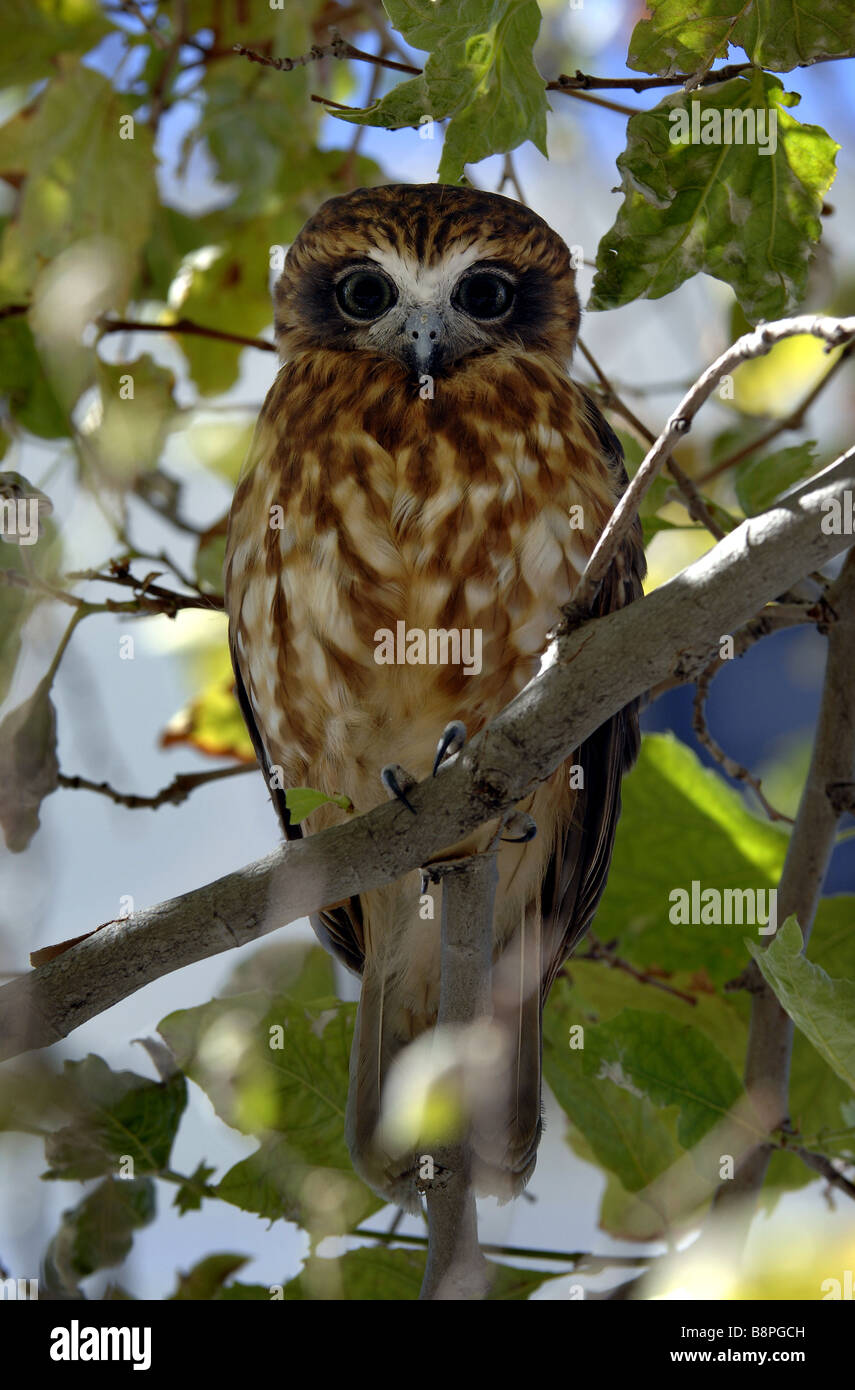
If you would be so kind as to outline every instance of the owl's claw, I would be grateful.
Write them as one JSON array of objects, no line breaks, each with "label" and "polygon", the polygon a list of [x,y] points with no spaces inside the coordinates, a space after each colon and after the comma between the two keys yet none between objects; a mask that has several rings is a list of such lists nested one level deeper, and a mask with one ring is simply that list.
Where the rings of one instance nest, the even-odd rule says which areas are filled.
[{"label": "owl's claw", "polygon": [[436,776],[441,764],[445,758],[454,755],[462,749],[466,741],[467,733],[465,726],[461,721],[456,720],[449,723],[445,728],[439,740],[432,775]]},{"label": "owl's claw", "polygon": [[398,764],[390,764],[383,767],[380,774],[381,781],[391,798],[399,800],[413,815],[418,814],[405,793],[418,783],[416,779]]},{"label": "owl's claw", "polygon": [[518,811],[509,817],[503,828],[512,833],[500,836],[503,843],[525,843],[533,839],[537,833],[537,825],[530,815],[524,812]]}]

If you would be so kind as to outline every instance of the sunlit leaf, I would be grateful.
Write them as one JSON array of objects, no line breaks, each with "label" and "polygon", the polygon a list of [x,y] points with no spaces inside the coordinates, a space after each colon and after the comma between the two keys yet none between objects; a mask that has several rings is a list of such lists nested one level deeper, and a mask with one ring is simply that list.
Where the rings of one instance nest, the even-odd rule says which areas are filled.
[{"label": "sunlit leaf", "polygon": [[540,11],[534,0],[384,0],[391,21],[413,47],[430,51],[422,76],[398,84],[375,105],[360,112],[330,112],[343,119],[387,128],[449,118],[439,166],[439,179],[444,182],[458,182],[467,163],[475,163],[495,153],[511,151],[528,139],[545,155],[547,102],[544,83],[531,56],[540,28]]},{"label": "sunlit leaf", "polygon": [[704,69],[715,60],[727,58],[729,45],[742,46],[756,66],[783,71],[811,64],[824,57],[855,55],[855,12],[848,0],[822,0],[807,7],[793,0],[693,0],[647,0],[648,15],[637,24],[630,39],[628,66],[641,71],[670,76],[679,72],[694,73]]},{"label": "sunlit leaf", "polygon": [[[784,91],[779,80],[757,70],[749,80],[742,77],[698,91],[674,93],[628,121],[626,150],[618,158],[624,201],[614,225],[600,243],[590,309],[612,309],[640,297],[661,298],[701,270],[732,285],[748,318],[777,318],[799,303],[806,287],[811,245],[821,237],[820,208],[834,176],[836,144],[819,126],[801,125],[788,111],[800,98]],[[740,120],[746,115],[777,123],[766,127],[766,150],[749,143],[724,143],[734,111]],[[698,143],[708,136],[717,143]],[[689,143],[678,142],[684,132]]]}]

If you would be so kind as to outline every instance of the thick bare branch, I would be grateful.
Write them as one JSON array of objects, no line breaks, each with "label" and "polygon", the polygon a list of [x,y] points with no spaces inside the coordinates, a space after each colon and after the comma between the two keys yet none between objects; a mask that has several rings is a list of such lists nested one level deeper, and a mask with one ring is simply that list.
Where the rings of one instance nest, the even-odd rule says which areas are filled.
[{"label": "thick bare branch", "polygon": [[[832,789],[843,780],[855,784],[855,692],[852,685],[855,668],[855,553],[852,549],[827,601],[837,618],[830,628],[823,696],[812,756],[778,890],[778,921],[795,914],[807,945],[834,846],[842,808]],[[744,1081],[757,1113],[771,1133],[785,1124],[788,1117],[789,1077],[794,1025],[753,961],[743,978],[752,995],[752,1012]],[[739,1166],[734,1178],[719,1189],[714,1206],[718,1212],[741,1205],[743,1218],[734,1230],[741,1230],[751,1210],[750,1199],[757,1196],[764,1180],[772,1150],[770,1143],[753,1148]]]},{"label": "thick bare branch", "polygon": [[[441,966],[441,987],[437,1026],[471,1024],[487,1018],[491,1011],[490,984],[493,938],[493,913],[497,876],[495,852],[472,856],[470,860],[443,870]],[[458,1143],[441,1149],[433,1156],[439,1179],[426,1186],[429,1238],[429,1252],[420,1298],[425,1301],[478,1300],[485,1296],[489,1285],[487,1266],[479,1245],[475,1197],[471,1182],[471,1150],[465,1134]]]},{"label": "thick bare branch", "polygon": [[151,981],[199,960],[247,943],[319,908],[395,879],[519,803],[611,715],[636,696],[679,671],[702,670],[718,647],[720,636],[741,626],[765,603],[846,548],[851,538],[822,527],[831,507],[844,508],[855,486],[855,461],[846,455],[762,515],[747,520],[683,573],[638,602],[558,639],[551,663],[449,766],[408,793],[417,815],[392,801],[346,824],[282,847],[276,854],[205,886],[106,926],[51,963],[0,989],[0,1058],[50,1044]]}]

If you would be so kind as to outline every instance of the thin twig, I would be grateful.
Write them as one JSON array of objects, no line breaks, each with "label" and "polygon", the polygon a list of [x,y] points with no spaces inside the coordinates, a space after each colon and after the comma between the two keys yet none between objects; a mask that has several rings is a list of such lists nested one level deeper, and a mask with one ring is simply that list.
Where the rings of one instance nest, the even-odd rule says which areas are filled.
[{"label": "thin twig", "polygon": [[[620,90],[630,90],[639,93],[652,89],[670,87],[685,87],[687,83],[696,81],[698,74],[690,73],[674,74],[668,77],[652,76],[621,78],[603,78],[587,74],[577,69],[574,76],[563,74],[546,84],[547,90],[572,92],[609,89]],[[722,68],[706,72],[697,82],[698,87],[725,82],[755,67],[751,62],[728,64]],[[816,58],[811,63],[795,65],[799,67],[812,67],[815,63],[840,60],[836,54]]]},{"label": "thin twig", "polygon": [[783,433],[803,428],[806,414],[842,366],[852,355],[855,350],[855,342],[850,342],[842,351],[828,370],[807,394],[799,405],[784,418],[776,422],[757,438],[740,447],[699,475],[698,481],[704,483],[716,478],[761,449]]},{"label": "thin twig", "polygon": [[137,0],[117,0],[115,9],[111,8],[106,10],[107,13],[116,13],[137,19],[157,47],[164,51],[169,48],[169,41],[155,26],[156,15],[148,19]]},{"label": "thin twig", "polygon": [[655,987],[693,1006],[697,1005],[697,998],[668,984],[651,972],[639,970],[617,955],[614,948],[615,943],[602,943],[596,937],[589,933],[586,942],[586,950],[582,952],[576,951],[573,960],[588,960],[605,963],[611,968],[620,970],[628,974],[639,983]]},{"label": "thin twig", "polygon": [[[135,590],[140,607],[139,611],[160,612],[174,618],[179,611],[187,609],[199,609],[219,611],[224,608],[224,601],[220,595],[207,595],[200,593],[185,595],[163,587],[154,582],[158,575],[153,573],[140,580],[129,572],[126,561],[112,561],[109,573],[103,573],[97,570],[80,571],[69,574],[67,578],[75,581],[98,582],[114,584]],[[121,611],[132,611],[124,607]]]},{"label": "thin twig", "polygon": [[[599,1255],[582,1251],[564,1251],[499,1244],[482,1244],[481,1249],[486,1254],[573,1264],[576,1269],[584,1268],[589,1273],[612,1267],[634,1267],[647,1264],[659,1257],[648,1255]],[[384,1244],[401,1244],[424,1249],[428,1243],[428,1236],[403,1234],[389,1231],[381,1231],[356,1227],[348,1233],[353,1236],[370,1238]]]},{"label": "thin twig", "polygon": [[240,44],[234,44],[234,52],[250,61],[285,72],[331,57],[340,60],[352,60],[365,62],[379,67],[413,75],[421,75],[422,69],[413,65],[388,58],[384,53],[374,54],[358,49],[345,40],[341,34],[332,29],[333,38],[330,43],[323,45],[314,45],[307,53],[294,58],[272,58]]},{"label": "thin twig", "polygon": [[504,156],[502,172],[497,191],[501,194],[509,183],[514,191],[519,202],[528,207],[527,201],[518,176],[513,159],[512,153],[508,152]]},{"label": "thin twig", "polygon": [[601,97],[596,96],[592,93],[583,90],[567,88],[558,88],[568,95],[578,100],[630,117],[639,113],[640,108],[636,108]]},{"label": "thin twig", "polygon": [[162,115],[167,107],[166,92],[178,61],[180,51],[184,41],[186,26],[186,0],[175,0],[175,10],[174,33],[171,40],[166,46],[164,61],[151,86],[151,98],[148,123],[152,131],[156,133]]},{"label": "thin twig", "polygon": [[82,776],[59,773],[59,786],[75,790],[88,790],[106,796],[114,803],[130,809],[156,809],[165,804],[180,804],[199,786],[255,770],[258,765],[253,761],[237,765],[192,773],[180,773],[175,775],[172,782],[155,794],[148,796],[118,792],[106,781],[98,783]]},{"label": "thin twig", "polygon": [[782,821],[793,825],[793,818],[778,811],[768,800],[762,790],[762,783],[747,768],[730,757],[710,733],[706,720],[705,705],[712,680],[726,660],[720,656],[713,660],[696,679],[696,689],[693,704],[693,728],[697,738],[730,778],[747,783],[754,791],[762,807],[771,821]]},{"label": "thin twig", "polygon": [[819,315],[804,315],[797,317],[764,324],[739,339],[707,368],[684,396],[654,444],[645,457],[605,527],[565,610],[567,621],[573,623],[589,613],[598,589],[624,538],[634,523],[641,500],[679,440],[687,434],[698,411],[725,375],[729,374],[744,361],[768,354],[775,345],[786,338],[806,334],[823,338],[830,348],[847,344],[855,338],[855,317],[842,319]]},{"label": "thin twig", "polygon": [[276,345],[264,339],[249,337],[202,325],[183,317],[168,323],[151,323],[103,317],[98,322],[99,336],[102,337],[115,332],[134,332],[180,334],[218,340],[246,347],[252,347],[271,352],[277,352]]},{"label": "thin twig", "polygon": [[[620,397],[610,379],[584,343],[579,339],[577,345],[597,376],[603,391],[604,406],[620,416],[650,445],[655,444],[655,435]],[[665,464],[682,494],[690,517],[699,522],[719,541],[726,534],[706,505],[694,482],[669,454]]]},{"label": "thin twig", "polygon": [[833,1186],[845,1192],[850,1198],[855,1199],[855,1184],[835,1168],[831,1160],[824,1155],[814,1153],[802,1148],[787,1149],[787,1151],[796,1153],[808,1167],[820,1174]]},{"label": "thin twig", "polygon": [[[629,90],[640,93],[651,89],[682,86],[692,78],[693,74],[676,74],[670,77],[603,78],[587,74],[578,69],[573,77],[562,73],[557,79],[547,83],[547,90],[552,90],[569,92],[611,89],[616,90]],[[708,85],[729,80],[754,66],[749,62],[728,65],[720,70],[707,73],[700,85]]]}]

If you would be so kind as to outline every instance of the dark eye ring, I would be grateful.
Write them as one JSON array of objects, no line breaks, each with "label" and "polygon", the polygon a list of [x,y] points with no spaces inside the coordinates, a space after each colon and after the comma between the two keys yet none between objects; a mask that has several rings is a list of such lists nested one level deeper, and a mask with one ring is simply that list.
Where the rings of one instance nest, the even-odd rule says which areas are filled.
[{"label": "dark eye ring", "polygon": [[515,291],[513,283],[504,276],[488,271],[476,271],[460,280],[452,297],[452,304],[473,319],[487,321],[502,317],[512,307]]},{"label": "dark eye ring", "polygon": [[362,268],[351,271],[335,285],[335,297],[342,312],[351,318],[364,322],[370,322],[382,316],[396,302],[397,294],[394,284],[383,272]]}]

